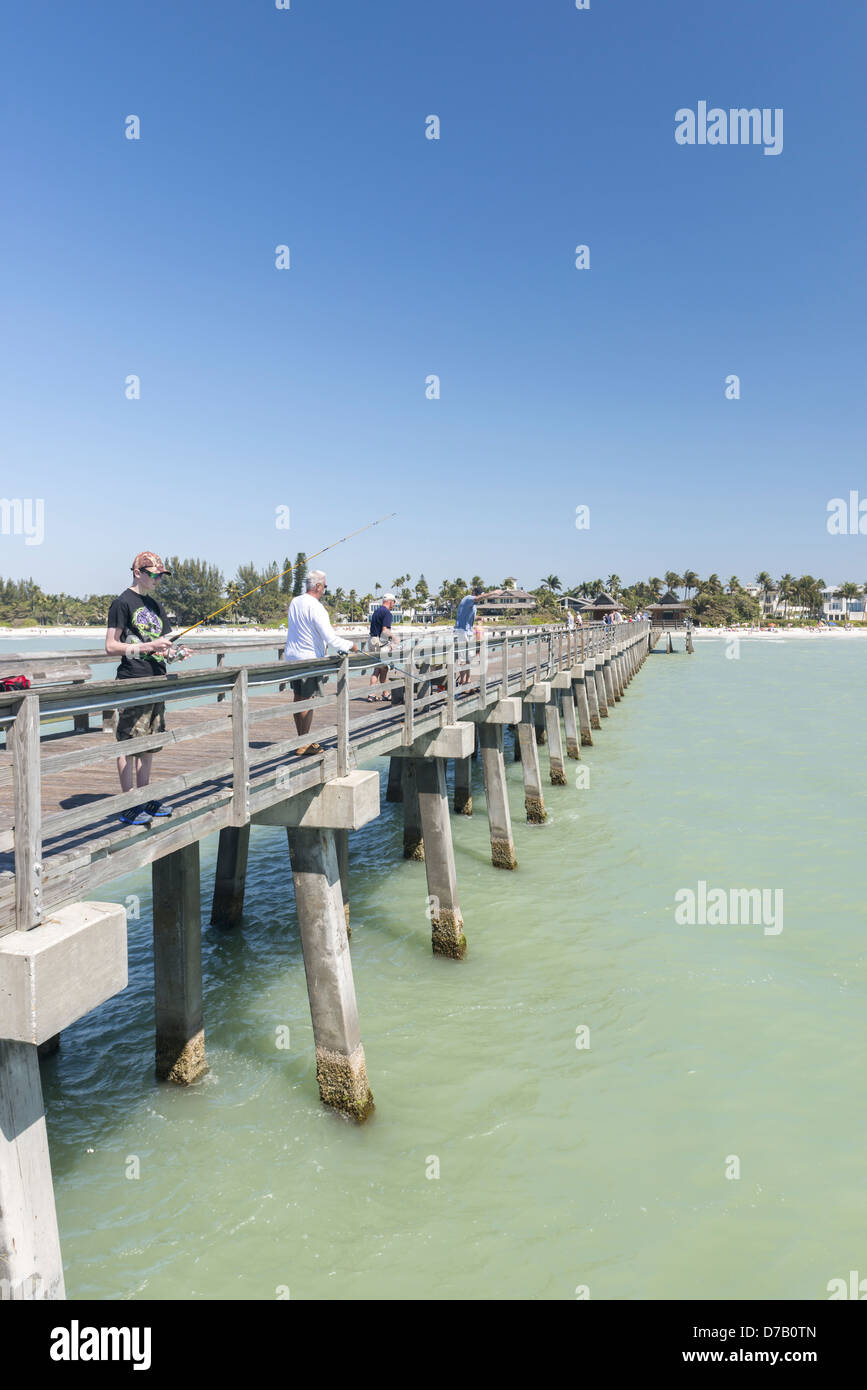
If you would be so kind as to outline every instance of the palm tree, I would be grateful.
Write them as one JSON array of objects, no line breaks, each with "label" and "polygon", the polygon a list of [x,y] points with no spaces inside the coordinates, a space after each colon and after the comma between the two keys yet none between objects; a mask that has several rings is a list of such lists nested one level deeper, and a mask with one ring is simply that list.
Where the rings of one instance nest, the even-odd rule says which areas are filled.
[{"label": "palm tree", "polygon": [[741,588],[738,576],[732,575],[728,582],[728,591],[731,595],[735,593]]},{"label": "palm tree", "polygon": [[506,589],[512,589],[516,587],[516,579],[512,575],[502,581],[501,588]]},{"label": "palm tree", "polygon": [[840,585],[839,594],[844,602],[844,621],[848,621],[848,602],[858,598],[860,593],[858,585],[851,581],[846,581]]},{"label": "palm tree", "polygon": [[787,618],[790,600],[794,597],[795,578],[787,572],[779,581],[777,585],[780,600],[783,602],[784,610],[784,617]]},{"label": "palm tree", "polygon": [[661,579],[657,577],[650,577],[647,582],[652,601],[658,599],[662,591],[663,583]]},{"label": "palm tree", "polygon": [[763,608],[766,613],[769,600],[769,596],[774,588],[774,582],[768,572],[763,571],[756,575],[755,581],[762,591]]},{"label": "palm tree", "polygon": [[549,575],[541,581],[541,587],[546,589],[553,593],[561,588],[562,586],[558,576],[554,575]]},{"label": "palm tree", "polygon": [[228,611],[230,616],[238,616],[236,611],[243,591],[235,581],[231,581],[227,586],[226,591],[226,596],[228,603]]},{"label": "palm tree", "polygon": [[698,587],[700,581],[697,573],[690,570],[685,570],[681,578],[681,584],[684,590],[684,595],[687,599],[690,593]]},{"label": "palm tree", "polygon": [[665,583],[668,590],[673,591],[682,585],[683,581],[682,576],[672,571],[668,571],[665,575]]},{"label": "palm tree", "polygon": [[349,605],[349,618],[350,622],[353,621],[355,607],[357,606],[357,595],[356,591],[353,587],[349,593],[348,597]]},{"label": "palm tree", "polygon": [[470,588],[474,590],[477,588],[483,591],[486,587],[483,579],[480,576],[476,575],[472,577],[470,584]]},{"label": "palm tree", "polygon": [[612,573],[606,582],[606,589],[615,599],[618,598],[621,588],[622,582],[619,575]]}]

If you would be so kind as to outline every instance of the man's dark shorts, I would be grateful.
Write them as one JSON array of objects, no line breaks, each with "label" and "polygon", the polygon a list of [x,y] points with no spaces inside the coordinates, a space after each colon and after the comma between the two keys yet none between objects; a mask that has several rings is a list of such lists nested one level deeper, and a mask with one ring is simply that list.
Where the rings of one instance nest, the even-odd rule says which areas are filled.
[{"label": "man's dark shorts", "polygon": [[303,678],[297,678],[290,681],[291,687],[299,701],[317,698],[321,695],[323,686],[323,677],[310,676]]},{"label": "man's dark shorts", "polygon": [[[163,702],[149,704],[126,706],[118,709],[118,720],[116,734],[117,741],[123,741],[165,732],[165,706]],[[159,750],[154,749],[147,751],[154,752]]]}]

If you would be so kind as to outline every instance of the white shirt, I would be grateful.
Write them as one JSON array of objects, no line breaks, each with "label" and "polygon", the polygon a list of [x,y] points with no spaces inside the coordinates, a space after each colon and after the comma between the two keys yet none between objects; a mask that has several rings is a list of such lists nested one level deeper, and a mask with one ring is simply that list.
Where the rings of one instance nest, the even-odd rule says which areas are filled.
[{"label": "white shirt", "polygon": [[352,643],[338,636],[333,629],[326,609],[313,594],[307,592],[292,599],[288,613],[288,631],[284,659],[290,661],[308,660],[312,658],[323,658],[326,654],[326,647],[331,646],[342,652],[351,650]]}]

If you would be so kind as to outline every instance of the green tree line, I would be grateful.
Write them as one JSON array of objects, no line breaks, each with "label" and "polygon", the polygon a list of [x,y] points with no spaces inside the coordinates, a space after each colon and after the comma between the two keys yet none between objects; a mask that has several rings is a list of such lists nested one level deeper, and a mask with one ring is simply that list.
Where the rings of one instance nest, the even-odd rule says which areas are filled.
[{"label": "green tree line", "polygon": [[[161,582],[158,596],[180,625],[188,625],[226,607],[215,621],[232,623],[241,619],[258,626],[284,625],[290,598],[302,592],[307,569],[307,557],[300,551],[292,563],[287,557],[260,568],[252,561],[239,567],[227,584],[219,567],[203,559],[168,557],[166,563],[172,573]],[[696,619],[709,625],[758,621],[762,613],[759,602],[734,575],[724,582],[714,573],[703,579],[695,571],[669,572],[625,585],[617,574],[585,580],[567,589],[556,574],[548,574],[530,591],[538,604],[530,620],[545,623],[562,618],[562,595],[590,599],[607,590],[629,614],[640,611],[670,589],[681,596]],[[84,597],[47,593],[32,579],[0,579],[0,624],[7,626],[98,626],[105,622],[113,594],[91,594]],[[488,584],[481,576],[446,578],[434,591],[421,573],[413,584],[411,574],[398,574],[388,586],[404,607],[420,608],[433,599],[437,618],[452,621],[460,600],[472,589],[516,588],[515,576]],[[824,580],[806,574],[798,578],[788,574],[775,581],[767,571],[760,571],[754,582],[778,618],[789,619],[793,609],[803,610],[809,618],[821,617]],[[345,617],[352,621],[366,620],[369,604],[386,592],[386,586],[376,580],[373,592],[358,593],[355,588],[326,591],[325,602],[334,617]],[[862,586],[847,580],[838,589],[846,605],[860,594]],[[517,608],[504,610],[502,618],[527,620],[528,615]]]}]

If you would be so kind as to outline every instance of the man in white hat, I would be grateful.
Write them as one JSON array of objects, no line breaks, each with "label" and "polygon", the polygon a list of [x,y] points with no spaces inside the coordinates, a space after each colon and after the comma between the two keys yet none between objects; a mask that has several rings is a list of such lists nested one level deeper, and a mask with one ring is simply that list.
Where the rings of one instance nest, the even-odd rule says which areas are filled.
[{"label": "man in white hat", "polygon": [[[338,636],[332,627],[327,610],[321,602],[326,586],[326,574],[318,569],[306,574],[305,593],[292,598],[288,614],[288,630],[284,658],[292,663],[324,657],[329,646],[340,652],[360,650],[357,645]],[[315,675],[290,680],[296,702],[309,701],[322,693],[323,678]],[[293,716],[298,734],[303,735],[309,733],[315,711],[308,710]],[[313,743],[296,748],[296,755],[322,752],[321,744]]]},{"label": "man in white hat", "polygon": [[[389,654],[391,653],[392,619],[391,615],[396,599],[392,593],[386,593],[380,605],[376,608],[371,616],[369,645],[370,651],[380,651],[385,647]],[[385,684],[388,674],[388,668],[385,664],[375,667],[369,682],[371,687]],[[367,698],[370,703],[381,701],[389,702],[390,696],[386,694],[374,695],[370,693]]]}]

